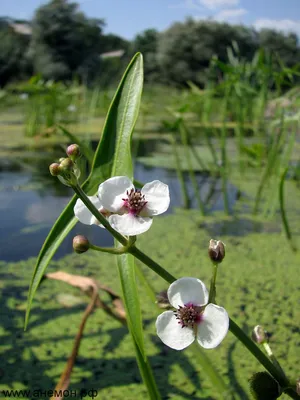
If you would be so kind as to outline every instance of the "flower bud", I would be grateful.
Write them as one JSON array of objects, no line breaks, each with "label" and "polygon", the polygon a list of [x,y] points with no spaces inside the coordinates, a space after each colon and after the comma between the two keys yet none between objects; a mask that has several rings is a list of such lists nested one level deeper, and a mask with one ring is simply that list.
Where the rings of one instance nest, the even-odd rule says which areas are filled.
[{"label": "flower bud", "polygon": [[221,263],[225,256],[225,246],[223,242],[211,239],[209,244],[208,253],[211,260],[215,263]]},{"label": "flower bud", "polygon": [[60,164],[56,163],[52,163],[49,167],[50,174],[53,176],[57,176],[60,175],[61,171],[60,168]]},{"label": "flower bud", "polygon": [[282,395],[282,391],[278,383],[268,372],[264,371],[265,372],[259,372],[254,374],[249,380],[251,393],[256,400],[275,400]]},{"label": "flower bud", "polygon": [[262,327],[259,325],[256,326],[255,326],[252,332],[252,336],[251,336],[253,341],[259,344],[262,344],[268,342],[268,336],[266,331],[264,331],[263,327]]},{"label": "flower bud", "polygon": [[85,252],[88,251],[90,245],[89,241],[85,236],[81,235],[78,235],[73,238],[73,248],[76,253],[80,254]]},{"label": "flower bud", "polygon": [[69,146],[68,145],[66,152],[66,153],[71,160],[74,161],[80,156],[80,149],[78,145],[77,144],[73,144]]},{"label": "flower bud", "polygon": [[63,172],[68,172],[73,170],[74,164],[72,160],[68,158],[63,159],[60,163],[60,170]]}]

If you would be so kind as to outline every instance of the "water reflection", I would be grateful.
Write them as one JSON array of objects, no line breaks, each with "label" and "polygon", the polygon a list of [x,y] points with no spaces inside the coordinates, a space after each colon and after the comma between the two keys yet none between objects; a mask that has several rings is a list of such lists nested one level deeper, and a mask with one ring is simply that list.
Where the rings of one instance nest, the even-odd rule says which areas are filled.
[{"label": "water reflection", "polygon": [[[47,169],[47,162],[43,159],[40,167],[33,171],[20,169],[10,172],[2,170],[0,174],[0,215],[1,221],[0,230],[2,241],[0,252],[0,259],[7,261],[16,261],[37,255],[52,225],[72,196],[72,190],[60,184],[57,180],[50,176]],[[135,178],[142,182],[148,182],[155,179],[159,179],[170,186],[171,205],[167,213],[172,213],[175,207],[182,207],[182,201],[180,186],[175,172],[168,169],[153,167],[148,167],[136,162],[135,169]],[[72,238],[77,234],[84,234],[94,243],[104,246],[112,245],[111,236],[103,229],[96,226],[92,227],[78,224],[60,247],[54,258],[58,258],[72,251]],[[197,174],[201,197],[206,205],[207,211],[221,210],[224,208],[220,181],[207,175]],[[193,189],[186,174],[187,185],[190,198],[190,206],[196,209],[197,203],[193,195]],[[235,203],[237,192],[234,186],[229,186],[228,191],[231,206]]]}]

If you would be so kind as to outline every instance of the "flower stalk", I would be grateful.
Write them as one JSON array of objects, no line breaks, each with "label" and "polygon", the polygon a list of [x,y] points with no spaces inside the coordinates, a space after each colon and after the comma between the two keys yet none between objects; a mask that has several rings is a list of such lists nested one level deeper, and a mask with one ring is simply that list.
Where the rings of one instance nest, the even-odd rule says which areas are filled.
[{"label": "flower stalk", "polygon": [[218,268],[218,264],[214,264],[213,267],[213,272],[210,284],[209,297],[208,303],[212,303],[216,304],[216,281]]}]

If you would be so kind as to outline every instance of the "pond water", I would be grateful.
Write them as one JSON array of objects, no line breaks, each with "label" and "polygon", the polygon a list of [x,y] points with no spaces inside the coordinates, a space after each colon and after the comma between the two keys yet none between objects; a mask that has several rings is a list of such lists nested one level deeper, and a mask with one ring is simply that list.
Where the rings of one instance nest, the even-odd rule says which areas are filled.
[{"label": "pond water", "polygon": [[[48,172],[49,162],[41,155],[32,166],[32,162],[26,164],[12,163],[3,160],[0,164],[0,217],[1,221],[0,230],[1,237],[0,260],[7,261],[17,261],[33,256],[37,256],[42,245],[52,225],[72,196],[72,190],[64,186],[55,178],[50,176]],[[135,178],[143,183],[158,179],[169,185],[171,201],[171,205],[167,213],[172,213],[175,207],[182,207],[183,202],[179,183],[175,171],[156,167],[147,167],[137,161],[135,165]],[[220,179],[211,177],[207,174],[196,174],[201,196],[206,206],[207,213],[224,208]],[[96,226],[90,227],[79,223],[61,245],[54,258],[59,258],[72,251],[72,238],[77,234],[86,235],[93,243],[103,246],[112,246],[112,238],[105,230]],[[193,195],[193,190],[187,174],[184,174],[190,198],[190,208],[197,208],[197,202]],[[238,194],[236,188],[229,184],[228,191],[230,206],[234,205]]]}]

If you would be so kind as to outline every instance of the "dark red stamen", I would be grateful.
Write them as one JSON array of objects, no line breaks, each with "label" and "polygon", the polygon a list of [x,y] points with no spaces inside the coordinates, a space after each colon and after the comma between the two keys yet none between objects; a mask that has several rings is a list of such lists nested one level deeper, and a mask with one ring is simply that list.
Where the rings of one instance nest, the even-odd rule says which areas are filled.
[{"label": "dark red stamen", "polygon": [[126,195],[127,193],[127,198],[123,198],[124,203],[124,207],[127,208],[128,212],[135,215],[138,215],[148,202],[145,200],[145,196],[141,194],[141,192],[132,188],[129,192],[127,189]]},{"label": "dark red stamen", "polygon": [[195,306],[191,303],[188,303],[183,306],[179,306],[179,308],[175,311],[174,311],[176,318],[177,320],[178,318],[178,323],[182,325],[182,328],[187,327],[194,327],[194,325],[200,323],[202,319],[202,316],[204,309],[203,307]]}]

